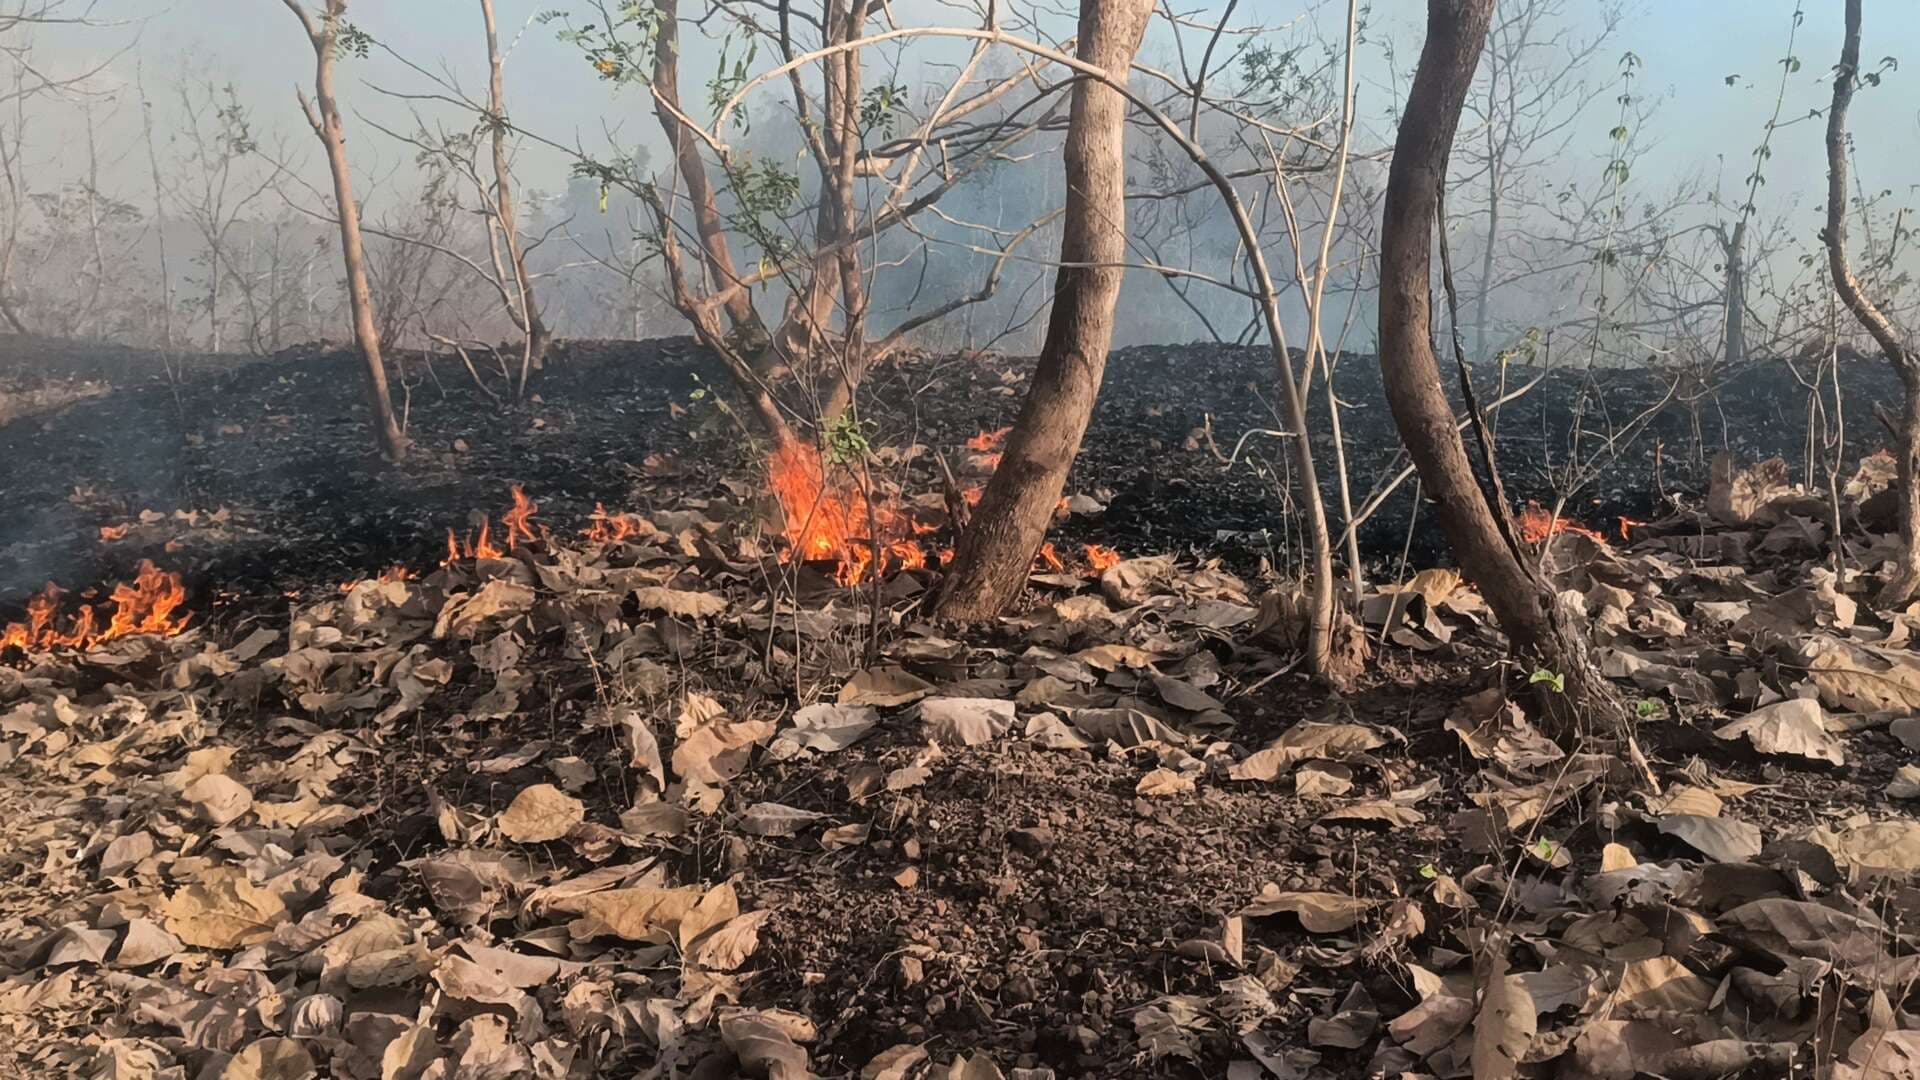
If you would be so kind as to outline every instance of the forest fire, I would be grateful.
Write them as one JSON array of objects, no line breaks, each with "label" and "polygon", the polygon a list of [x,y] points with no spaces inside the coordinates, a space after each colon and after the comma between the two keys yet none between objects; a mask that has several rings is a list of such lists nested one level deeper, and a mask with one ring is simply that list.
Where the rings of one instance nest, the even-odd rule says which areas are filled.
[{"label": "forest fire", "polygon": [[1120,562],[1122,558],[1121,554],[1116,550],[1095,544],[1085,544],[1084,548],[1089,569],[1097,574]]},{"label": "forest fire", "polygon": [[596,502],[594,511],[589,517],[589,526],[581,533],[587,541],[603,544],[619,543],[637,535],[645,535],[652,531],[652,525],[636,515],[625,513],[609,513],[602,503]]},{"label": "forest fire", "polygon": [[172,636],[183,631],[192,615],[177,612],[187,599],[180,574],[162,571],[144,559],[137,566],[135,580],[116,585],[108,600],[114,606],[103,626],[93,604],[79,605],[64,631],[60,627],[60,599],[66,592],[52,583],[27,603],[27,622],[7,624],[0,636],[0,653],[14,648],[29,652],[63,648],[88,649],[119,638],[136,635]]},{"label": "forest fire", "polygon": [[803,444],[792,442],[776,450],[769,462],[769,485],[781,504],[789,547],[782,559],[797,556],[805,561],[834,561],[836,582],[851,586],[867,580],[872,574],[926,566],[926,553],[912,535],[929,530],[883,501],[870,502],[857,487],[829,477],[816,450]]},{"label": "forest fire", "polygon": [[1007,436],[1012,430],[1011,425],[989,432],[983,432],[974,436],[966,441],[965,447],[976,454],[975,463],[978,468],[985,471],[991,471],[997,467],[1003,455],[1001,449]]},{"label": "forest fire", "polygon": [[447,555],[440,565],[448,566],[463,559],[497,559],[514,550],[520,540],[532,541],[540,538],[531,525],[531,519],[539,507],[527,497],[520,485],[512,485],[510,490],[514,506],[501,516],[504,535],[505,549],[496,546],[493,540],[490,519],[482,517],[477,537],[470,533],[464,542],[452,527],[447,530]]},{"label": "forest fire", "polygon": [[1041,545],[1035,556],[1035,565],[1042,568],[1055,573],[1065,572],[1066,567],[1052,542],[1046,542]]},{"label": "forest fire", "polygon": [[1649,522],[1632,518],[1621,514],[1618,518],[1619,537],[1624,541],[1630,539],[1630,534],[1632,529],[1643,527],[1649,524]]},{"label": "forest fire", "polygon": [[100,526],[98,531],[100,542],[105,543],[117,542],[125,538],[131,530],[131,523],[122,523],[124,524]]},{"label": "forest fire", "polygon": [[1515,516],[1523,541],[1532,544],[1542,543],[1552,536],[1563,533],[1575,533],[1603,543],[1607,540],[1604,534],[1563,517],[1558,517],[1532,500]]}]

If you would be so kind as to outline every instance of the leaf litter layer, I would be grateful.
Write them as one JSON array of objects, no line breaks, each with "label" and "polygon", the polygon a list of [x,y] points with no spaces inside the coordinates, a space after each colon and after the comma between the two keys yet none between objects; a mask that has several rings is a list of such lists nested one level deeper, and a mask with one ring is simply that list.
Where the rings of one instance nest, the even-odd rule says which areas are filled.
[{"label": "leaf litter layer", "polygon": [[[1294,675],[1288,597],[1189,557],[1128,559],[1095,583],[1049,574],[1022,617],[964,639],[913,622],[921,574],[892,578],[879,662],[861,658],[864,603],[804,568],[800,607],[769,591],[749,485],[697,449],[727,436],[692,404],[684,365],[632,367],[605,393],[621,351],[562,370],[550,406],[479,425],[459,390],[416,414],[438,453],[375,482],[352,424],[307,430],[315,395],[354,398],[316,365],[261,365],[199,388],[181,469],[153,478],[156,456],[87,447],[99,432],[142,434],[113,394],[30,434],[34,444],[96,462],[107,503],[61,488],[41,500],[81,527],[132,491],[260,498],[222,516],[197,502],[128,523],[135,545],[182,544],[205,580],[238,585],[246,602],[165,642],[141,639],[0,669],[3,965],[0,1016],[29,1075],[402,1076],[669,1074],[699,1063],[716,1075],[1466,1075],[1475,1060],[1564,1076],[1783,1074],[1780,1058],[1837,1075],[1905,1075],[1915,798],[1913,613],[1870,613],[1872,537],[1850,535],[1856,575],[1821,568],[1825,512],[1784,483],[1785,466],[1726,472],[1706,506],[1610,544],[1562,534],[1546,555],[1597,631],[1608,670],[1645,708],[1638,734],[1658,790],[1616,755],[1557,748],[1479,681],[1501,658],[1476,595],[1443,569],[1363,600],[1376,660],[1365,687],[1335,701]],[[1064,525],[1184,547],[1206,526],[1272,518],[1257,474],[1209,486],[1134,484],[1142,444],[1218,475],[1192,430],[1210,409],[1155,388],[1233,385],[1231,351],[1195,349],[1122,353],[1074,491],[1101,495]],[[556,538],[422,577],[337,583],[327,574],[437,549],[444,527],[532,469],[550,521],[583,520],[592,500],[640,511],[633,541],[601,547]],[[951,448],[1000,425],[1018,399],[1019,365],[925,363],[936,377],[906,438]],[[148,435],[180,443],[175,406],[153,394]],[[877,380],[883,395],[925,382],[915,362]],[[1865,474],[1852,494],[1872,527],[1878,480]],[[288,569],[304,595],[262,617]],[[278,462],[254,488],[236,460]]]},{"label": "leaf litter layer", "polygon": [[[14,661],[0,671],[6,871],[0,884],[0,1014],[17,1066],[32,1075],[445,1077],[637,1075],[902,1076],[1257,1075],[1904,1076],[1915,1053],[1913,881],[1920,859],[1910,755],[1920,743],[1920,611],[1869,611],[1876,539],[1854,533],[1845,575],[1830,570],[1816,502],[1781,481],[1782,469],[1725,467],[1706,509],[1677,514],[1618,543],[1566,532],[1547,541],[1543,564],[1596,630],[1601,662],[1638,704],[1634,749],[1559,746],[1539,735],[1519,703],[1480,688],[1501,654],[1472,587],[1438,568],[1368,595],[1360,611],[1376,658],[1365,686],[1335,698],[1295,674],[1290,602],[1212,564],[1136,556],[1098,575],[1042,574],[1021,613],[962,638],[915,621],[927,572],[891,577],[875,661],[861,656],[870,613],[810,566],[780,568],[729,515],[663,514],[615,544],[548,538],[413,578],[368,579],[295,606],[289,624],[231,622]],[[1878,482],[1869,467],[1853,488],[1868,521]]]}]

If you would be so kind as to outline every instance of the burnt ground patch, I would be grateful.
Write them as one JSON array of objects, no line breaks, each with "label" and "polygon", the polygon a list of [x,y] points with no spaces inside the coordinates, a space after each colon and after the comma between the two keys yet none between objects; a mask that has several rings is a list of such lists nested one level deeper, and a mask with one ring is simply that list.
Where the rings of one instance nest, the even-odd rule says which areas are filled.
[{"label": "burnt ground patch", "polygon": [[[354,355],[303,348],[261,360],[187,358],[67,344],[18,349],[0,358],[0,384],[19,395],[58,386],[86,388],[0,427],[7,515],[0,519],[0,603],[10,608],[48,579],[72,586],[124,575],[143,556],[186,570],[197,591],[254,595],[322,585],[393,564],[431,560],[473,510],[498,511],[510,484],[523,484],[554,523],[579,523],[597,503],[645,512],[758,486],[756,455],[715,404],[725,373],[687,339],[570,343],[537,383],[535,400],[503,410],[478,391],[457,361],[406,356],[398,391],[417,451],[404,465],[388,465],[370,451]],[[1216,553],[1243,568],[1287,564],[1295,539],[1290,468],[1278,438],[1251,436],[1231,469],[1222,462],[1247,430],[1280,427],[1270,355],[1262,349],[1189,344],[1117,350],[1068,490],[1097,495],[1107,510],[1063,522],[1061,538],[1135,550]],[[1698,493],[1712,454],[1727,448],[1746,461],[1780,454],[1801,470],[1808,394],[1783,363],[1763,363],[1670,397],[1668,380],[1653,371],[1553,371],[1497,416],[1498,445],[1510,494],[1551,501],[1571,454],[1593,455],[1647,410],[1668,402],[1638,436],[1623,443],[1574,502],[1574,515],[1608,528],[1616,515],[1643,516],[1662,492]],[[875,374],[864,405],[876,446],[922,444],[957,458],[966,438],[1014,422],[1031,359],[913,356]],[[1354,502],[1405,467],[1371,356],[1347,356],[1335,372]],[[1893,378],[1881,365],[1861,360],[1844,367],[1852,458],[1878,442],[1871,404],[1892,398]],[[1414,491],[1407,483],[1359,531],[1367,558],[1395,560],[1408,538]],[[1335,499],[1324,388],[1311,397],[1325,489]],[[939,472],[928,454],[902,466],[896,479],[906,491],[937,490]],[[1479,372],[1483,399],[1535,379],[1536,369]],[[1433,529],[1411,529],[1416,565],[1445,557]],[[125,541],[101,543],[99,527],[136,523]],[[139,527],[141,511],[202,516]]]}]

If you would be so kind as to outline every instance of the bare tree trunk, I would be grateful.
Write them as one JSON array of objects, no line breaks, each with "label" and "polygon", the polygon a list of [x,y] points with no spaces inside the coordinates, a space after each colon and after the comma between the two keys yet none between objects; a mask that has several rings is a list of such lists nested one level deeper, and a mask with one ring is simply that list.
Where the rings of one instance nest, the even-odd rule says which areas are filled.
[{"label": "bare tree trunk", "polygon": [[[656,104],[656,116],[673,149],[677,171],[686,189],[713,289],[725,290],[739,281],[714,192],[698,148],[699,141],[681,120],[684,110],[680,107],[678,62],[679,56],[678,0],[658,0],[659,31],[655,42],[651,90]],[[747,290],[734,290],[723,305],[734,329],[759,327],[759,321]]]},{"label": "bare tree trunk", "polygon": [[1883,585],[1876,602],[1883,608],[1901,607],[1920,593],[1920,488],[1915,485],[1920,470],[1920,353],[1908,345],[1902,332],[1864,291],[1848,262],[1846,215],[1848,201],[1847,116],[1858,79],[1862,29],[1862,0],[1845,0],[1843,48],[1835,76],[1825,140],[1828,169],[1827,221],[1824,236],[1835,291],[1860,325],[1870,334],[1903,382],[1905,394],[1896,436],[1897,491],[1902,549],[1894,573]]},{"label": "bare tree trunk", "polygon": [[1743,362],[1746,357],[1744,326],[1746,319],[1744,260],[1747,220],[1743,217],[1736,225],[1730,237],[1724,239],[1724,257],[1726,265],[1724,346],[1723,353],[1725,363],[1730,367]]},{"label": "bare tree trunk", "polygon": [[[1028,395],[1003,456],[959,542],[956,563],[947,578],[934,613],[943,619],[982,620],[1000,613],[1022,589],[1088,425],[1110,348],[1125,256],[1125,123],[1128,104],[1119,91],[1084,77],[1075,85],[1064,155],[1068,190],[1060,259],[1047,334]],[[1077,55],[1123,85],[1154,7],[1154,0],[1081,0]]]},{"label": "bare tree trunk", "polygon": [[1500,219],[1502,186],[1502,150],[1492,118],[1497,112],[1499,57],[1497,50],[1489,50],[1490,69],[1487,90],[1487,116],[1486,133],[1488,167],[1488,195],[1487,218],[1478,292],[1475,305],[1475,352],[1473,358],[1476,362],[1487,360],[1489,310]]},{"label": "bare tree trunk", "polygon": [[1427,37],[1401,119],[1386,191],[1381,243],[1380,356],[1386,394],[1398,428],[1464,574],[1477,583],[1515,649],[1527,662],[1560,675],[1564,692],[1541,694],[1551,729],[1562,737],[1580,733],[1582,721],[1598,720],[1605,731],[1624,716],[1615,695],[1589,662],[1587,643],[1556,601],[1552,590],[1531,571],[1523,558],[1507,506],[1497,504],[1481,487],[1455,425],[1431,341],[1430,269],[1432,236],[1439,196],[1465,96],[1471,84],[1495,0],[1429,0]]},{"label": "bare tree trunk", "polygon": [[96,128],[92,104],[89,100],[83,109],[87,142],[88,174],[86,197],[87,222],[91,251],[91,266],[89,295],[74,324],[77,333],[84,326],[91,326],[91,336],[102,337],[98,311],[106,272],[102,222],[99,209],[99,176]]},{"label": "bare tree trunk", "polygon": [[490,74],[489,97],[489,118],[495,186],[496,211],[505,241],[519,295],[518,316],[526,339],[522,367],[518,377],[517,396],[524,396],[530,372],[543,367],[551,336],[540,315],[532,279],[527,270],[524,250],[517,229],[517,218],[507,146],[508,118],[504,101],[503,57],[500,53],[493,0],[479,0],[485,24]]},{"label": "bare tree trunk", "polygon": [[144,131],[154,192],[155,204],[154,216],[161,284],[162,345],[164,350],[169,352],[174,348],[173,329],[173,296],[167,247],[165,190],[162,180],[154,131],[152,105],[145,92],[143,74],[137,76]]},{"label": "bare tree trunk", "polygon": [[405,458],[406,440],[396,421],[390,397],[366,269],[358,207],[353,196],[351,175],[344,145],[344,130],[333,88],[335,45],[348,0],[326,0],[325,12],[318,20],[297,0],[283,0],[305,28],[316,57],[315,99],[310,102],[302,92],[298,98],[313,130],[326,149],[334,186],[355,338],[364,363],[370,417],[381,452],[392,462]]}]

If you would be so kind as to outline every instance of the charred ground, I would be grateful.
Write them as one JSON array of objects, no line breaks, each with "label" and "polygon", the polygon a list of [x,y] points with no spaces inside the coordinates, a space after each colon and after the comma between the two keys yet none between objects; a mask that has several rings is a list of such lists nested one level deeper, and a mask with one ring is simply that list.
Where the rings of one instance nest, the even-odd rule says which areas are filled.
[{"label": "charred ground", "polygon": [[[0,357],[0,384],[16,417],[0,429],[8,513],[0,523],[0,611],[52,579],[70,588],[112,578],[145,556],[185,571],[195,592],[244,596],[321,586],[397,564],[425,565],[444,553],[444,532],[505,504],[509,484],[521,484],[551,522],[581,523],[596,505],[645,512],[757,490],[764,466],[719,405],[726,374],[688,339],[564,345],[527,405],[503,409],[476,390],[464,367],[448,358],[406,357],[403,406],[418,453],[398,467],[370,454],[354,355],[306,348],[254,361],[46,343]],[[1222,555],[1241,568],[1288,564],[1292,520],[1284,455],[1270,435],[1249,437],[1231,469],[1223,461],[1247,430],[1279,428],[1266,351],[1196,344],[1118,350],[1068,491],[1095,496],[1107,509],[1061,522],[1056,536],[1138,552],[1177,551]],[[1618,516],[1646,517],[1662,493],[1700,494],[1711,456],[1723,448],[1748,461],[1781,455],[1800,475],[1808,394],[1784,365],[1769,362],[1673,392],[1669,376],[1647,370],[1554,370],[1497,415],[1498,445],[1510,494],[1551,503],[1572,450],[1608,461],[1571,504],[1569,515],[1610,530]],[[966,439],[1013,423],[1031,362],[1003,356],[908,356],[870,381],[870,440],[876,447],[924,446],[962,466]],[[1355,503],[1405,465],[1372,356],[1349,355],[1336,370]],[[1850,461],[1879,443],[1871,407],[1896,389],[1883,364],[1845,365]],[[1394,562],[1408,538],[1413,486],[1409,480],[1359,531],[1366,558]],[[940,473],[928,452],[903,463],[891,474],[906,492],[939,491]],[[1543,375],[1515,365],[1478,374],[1483,401]],[[1432,530],[1411,530],[1414,566],[1444,557]],[[1602,444],[1664,401],[1656,418],[1612,454]],[[1314,393],[1315,440],[1327,441],[1324,392]],[[103,544],[98,530],[132,523],[125,539]]]}]

